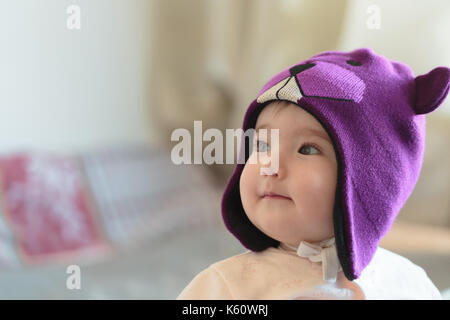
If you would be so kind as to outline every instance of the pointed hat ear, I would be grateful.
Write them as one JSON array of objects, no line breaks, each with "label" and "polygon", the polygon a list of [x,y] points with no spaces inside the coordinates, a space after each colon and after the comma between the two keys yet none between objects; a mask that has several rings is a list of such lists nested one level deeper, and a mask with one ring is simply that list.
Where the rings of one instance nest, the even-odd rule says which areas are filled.
[{"label": "pointed hat ear", "polygon": [[426,114],[435,110],[445,99],[449,91],[450,73],[450,69],[446,67],[436,67],[428,73],[415,78],[416,91],[415,104],[414,109],[415,107],[416,114]]}]

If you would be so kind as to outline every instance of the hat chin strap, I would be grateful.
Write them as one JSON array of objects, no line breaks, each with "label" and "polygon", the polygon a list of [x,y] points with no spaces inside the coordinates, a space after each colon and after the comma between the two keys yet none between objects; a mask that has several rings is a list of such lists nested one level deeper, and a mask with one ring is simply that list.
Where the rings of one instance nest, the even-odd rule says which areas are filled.
[{"label": "hat chin strap", "polygon": [[317,243],[310,243],[305,241],[301,241],[298,248],[292,246],[288,244],[284,244],[294,250],[296,250],[297,254],[301,257],[308,258],[312,262],[322,262],[323,280],[330,282],[336,282],[338,272],[343,270],[341,266],[338,259],[336,246],[334,237]]}]

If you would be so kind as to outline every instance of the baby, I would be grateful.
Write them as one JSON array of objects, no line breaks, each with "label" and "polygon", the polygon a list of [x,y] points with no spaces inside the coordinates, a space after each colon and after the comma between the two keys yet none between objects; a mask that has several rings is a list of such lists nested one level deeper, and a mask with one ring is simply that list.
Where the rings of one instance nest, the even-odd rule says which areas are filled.
[{"label": "baby", "polygon": [[242,152],[245,156],[245,164],[237,164],[222,198],[222,214],[226,226],[249,251],[215,263],[197,275],[176,299],[441,299],[440,294],[423,269],[401,256],[378,246],[381,239],[389,230],[395,218],[411,193],[418,179],[423,159],[425,132],[425,114],[432,112],[444,101],[449,89],[450,69],[439,67],[422,76],[415,77],[408,66],[387,59],[367,47],[349,52],[325,52],[287,68],[270,80],[250,105],[244,117],[243,130],[255,129],[255,137],[249,142],[244,138]]}]

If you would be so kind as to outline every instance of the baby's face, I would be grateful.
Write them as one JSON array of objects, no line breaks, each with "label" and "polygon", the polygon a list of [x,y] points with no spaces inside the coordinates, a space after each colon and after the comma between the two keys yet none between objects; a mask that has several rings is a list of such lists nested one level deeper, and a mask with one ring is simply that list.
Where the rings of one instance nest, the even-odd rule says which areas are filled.
[{"label": "baby's face", "polygon": [[[331,140],[325,130],[315,118],[297,105],[285,102],[276,102],[268,104],[259,115],[255,128],[256,133],[261,126],[266,126],[267,132],[266,139],[262,140],[263,136],[256,134],[256,138],[259,142],[246,163],[240,179],[240,193],[243,207],[250,221],[259,229],[267,235],[283,243],[298,246],[302,240],[312,242],[321,241],[334,236],[333,219],[333,211],[337,180],[337,164],[335,152]],[[267,168],[271,166],[271,162],[263,164],[258,157],[265,150],[272,160],[274,155],[270,153],[271,141],[271,134],[270,129],[279,129],[278,172],[268,175],[262,175],[260,171],[261,166]],[[287,197],[287,198],[264,196],[267,191]]]}]

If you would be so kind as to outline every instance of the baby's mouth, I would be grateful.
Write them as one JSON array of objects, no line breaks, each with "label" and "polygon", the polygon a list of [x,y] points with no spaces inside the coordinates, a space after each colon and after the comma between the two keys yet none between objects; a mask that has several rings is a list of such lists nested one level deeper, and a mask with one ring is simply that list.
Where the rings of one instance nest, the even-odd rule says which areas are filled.
[{"label": "baby's mouth", "polygon": [[272,192],[265,192],[262,196],[263,199],[283,200],[290,200],[292,199],[286,196],[282,195]]}]

